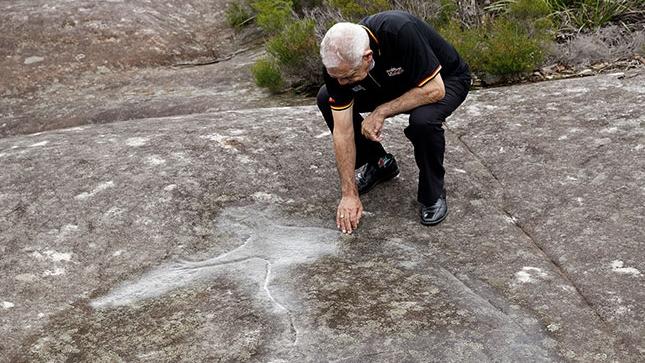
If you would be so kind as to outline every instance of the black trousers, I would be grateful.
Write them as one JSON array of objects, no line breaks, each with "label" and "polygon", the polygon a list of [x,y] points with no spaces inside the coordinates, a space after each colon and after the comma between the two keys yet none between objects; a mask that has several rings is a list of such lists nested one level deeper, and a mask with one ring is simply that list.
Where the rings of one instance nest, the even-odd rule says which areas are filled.
[{"label": "black trousers", "polygon": [[[445,170],[443,166],[445,147],[445,137],[442,125],[445,120],[465,99],[468,93],[470,85],[470,79],[468,75],[457,77],[448,77],[443,79],[445,90],[445,97],[439,102],[421,106],[409,111],[409,124],[404,131],[405,135],[413,143],[415,159],[419,170],[419,180],[417,201],[425,205],[433,205],[444,191],[444,180]],[[382,145],[366,138],[361,134],[362,112],[371,112],[378,106],[390,100],[384,95],[377,92],[366,92],[355,98],[353,109],[353,121],[356,150],[356,169],[368,162],[374,163],[386,153]],[[317,100],[318,106],[329,128],[333,132],[333,118],[326,86],[322,86],[318,94]]]}]

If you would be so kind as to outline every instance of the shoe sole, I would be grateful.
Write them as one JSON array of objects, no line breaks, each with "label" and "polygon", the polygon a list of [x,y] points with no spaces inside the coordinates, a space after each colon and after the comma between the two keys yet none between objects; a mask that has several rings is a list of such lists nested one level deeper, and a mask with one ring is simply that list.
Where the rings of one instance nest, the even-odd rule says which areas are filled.
[{"label": "shoe sole", "polygon": [[428,223],[430,222],[424,222],[422,219],[420,223],[426,226],[433,226],[439,224],[445,220],[448,215],[448,210],[447,210],[443,217],[439,220],[434,222]]},{"label": "shoe sole", "polygon": [[359,193],[359,195],[363,195],[367,193],[373,189],[378,185],[382,183],[386,182],[396,177],[400,174],[400,170],[397,168],[394,172],[380,179],[371,186],[370,188],[363,191]]}]

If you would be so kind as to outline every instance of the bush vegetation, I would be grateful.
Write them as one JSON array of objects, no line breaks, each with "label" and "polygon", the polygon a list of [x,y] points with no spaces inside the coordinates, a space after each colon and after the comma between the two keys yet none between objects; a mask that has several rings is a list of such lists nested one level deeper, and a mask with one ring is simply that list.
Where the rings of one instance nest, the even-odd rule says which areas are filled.
[{"label": "bush vegetation", "polygon": [[259,27],[268,34],[271,35],[281,32],[292,20],[292,2],[289,0],[256,0],[251,5],[256,12],[256,22]]},{"label": "bush vegetation", "polygon": [[560,24],[561,27],[576,31],[580,31],[586,29],[596,30],[610,22],[628,13],[641,11],[641,15],[645,15],[642,0],[546,0],[550,8]]},{"label": "bush vegetation", "polygon": [[[322,83],[321,64],[319,53],[319,41],[315,33],[315,22],[311,19],[299,19],[290,22],[278,33],[268,39],[266,43],[267,56],[257,62],[263,66],[262,72],[254,71],[256,82],[259,86],[268,88],[274,93],[280,92],[285,84],[306,94]],[[277,83],[271,87],[266,86],[267,76],[260,80],[257,74],[269,73],[273,74],[271,78]],[[269,63],[272,67],[269,72]]]},{"label": "bush vegetation", "polygon": [[610,22],[627,19],[631,16],[638,19],[645,15],[641,0],[499,0],[495,1],[437,0],[293,0],[245,0],[251,3],[233,3],[227,11],[227,18],[232,26],[238,27],[247,24],[254,16],[256,25],[260,27],[267,36],[266,43],[267,56],[259,61],[252,69],[258,85],[269,88],[273,92],[278,92],[287,87],[304,92],[313,91],[321,84],[321,64],[318,53],[318,44],[327,28],[339,21],[358,21],[367,15],[388,9],[399,9],[408,11],[426,20],[448,39],[469,64],[473,72],[481,76],[487,74],[508,77],[513,77],[533,70],[542,65],[558,34],[594,31]]},{"label": "bush vegetation", "polygon": [[490,34],[485,40],[482,69],[475,69],[476,73],[481,71],[495,75],[515,75],[525,72],[529,72],[536,68],[543,60],[543,45],[539,37],[532,37],[522,26],[517,24],[506,18],[500,18],[494,22],[490,27]]},{"label": "bush vegetation", "polygon": [[315,22],[309,18],[304,20],[298,20],[289,24],[283,31],[268,41],[266,47],[268,54],[274,58],[285,72],[295,75],[299,78],[307,75],[311,63],[315,63],[314,67],[319,67],[318,58],[318,41],[315,35],[314,28]]},{"label": "bush vegetation", "polygon": [[551,32],[552,28],[546,3],[542,0],[519,0],[515,1],[505,1],[487,9],[493,16],[489,15],[482,20],[480,25],[468,27],[455,19],[450,20],[447,24],[439,27],[440,32],[453,45],[469,64],[473,72],[480,74],[484,73],[502,76],[512,76],[533,70],[543,61],[545,49],[551,38]]},{"label": "bush vegetation", "polygon": [[350,19],[359,19],[367,15],[390,9],[391,5],[388,0],[328,0],[328,5],[333,8],[338,9],[343,18]]},{"label": "bush vegetation", "polygon": [[249,22],[254,18],[254,13],[252,9],[246,2],[240,1],[234,1],[228,5],[225,14],[228,25],[236,29],[239,29]]},{"label": "bush vegetation", "polygon": [[282,90],[283,85],[283,81],[280,70],[276,64],[268,59],[261,59],[252,66],[251,71],[255,79],[258,86],[268,88],[271,92],[276,93]]}]

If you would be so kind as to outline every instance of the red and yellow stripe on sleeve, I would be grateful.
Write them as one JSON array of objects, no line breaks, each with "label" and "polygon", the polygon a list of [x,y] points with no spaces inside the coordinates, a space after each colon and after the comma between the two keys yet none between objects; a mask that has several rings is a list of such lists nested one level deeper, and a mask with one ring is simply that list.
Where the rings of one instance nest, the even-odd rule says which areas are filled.
[{"label": "red and yellow stripe on sleeve", "polygon": [[423,86],[431,80],[436,77],[439,73],[441,69],[441,65],[439,65],[430,75],[422,80],[418,85],[418,87],[422,87]]},{"label": "red and yellow stripe on sleeve", "polygon": [[352,100],[349,104],[340,106],[332,105],[330,105],[331,109],[334,111],[342,111],[348,109],[352,106],[354,101]]}]

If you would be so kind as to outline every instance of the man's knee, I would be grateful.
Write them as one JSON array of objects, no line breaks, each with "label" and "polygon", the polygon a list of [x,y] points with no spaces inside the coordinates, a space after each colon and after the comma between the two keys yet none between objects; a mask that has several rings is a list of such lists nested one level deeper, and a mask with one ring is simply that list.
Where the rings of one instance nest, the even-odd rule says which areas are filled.
[{"label": "man's knee", "polygon": [[405,129],[405,133],[408,138],[413,141],[418,140],[426,140],[438,136],[443,136],[444,131],[442,125],[444,119],[442,118],[440,113],[427,109],[425,110],[416,110],[411,113],[409,119],[409,126]]},{"label": "man's knee", "polygon": [[325,109],[330,108],[329,103],[329,94],[327,90],[326,85],[323,85],[319,90],[317,97],[317,102],[318,106],[321,110]]},{"label": "man's knee", "polygon": [[325,85],[323,85],[320,89],[317,96],[317,104],[329,129],[333,132],[333,119],[331,107],[329,103],[329,94]]},{"label": "man's knee", "polygon": [[416,127],[420,127],[441,126],[445,118],[439,107],[432,107],[433,105],[426,105],[428,106],[423,106],[416,109],[411,112],[409,118],[409,122],[410,126]]}]

